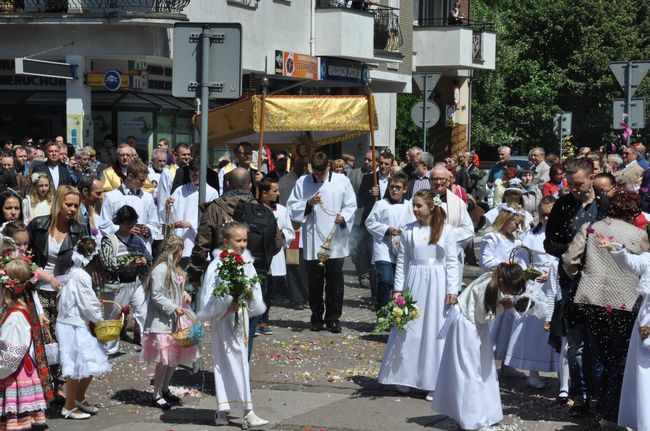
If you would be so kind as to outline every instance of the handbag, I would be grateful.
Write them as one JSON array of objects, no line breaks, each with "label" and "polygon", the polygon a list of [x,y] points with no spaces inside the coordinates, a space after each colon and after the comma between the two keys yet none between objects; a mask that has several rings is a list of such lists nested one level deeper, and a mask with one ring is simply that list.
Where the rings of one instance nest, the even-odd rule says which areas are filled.
[{"label": "handbag", "polygon": [[54,341],[48,328],[45,331],[46,338],[49,342],[44,344],[45,352],[48,365],[55,365],[60,363],[60,355],[58,342]]}]

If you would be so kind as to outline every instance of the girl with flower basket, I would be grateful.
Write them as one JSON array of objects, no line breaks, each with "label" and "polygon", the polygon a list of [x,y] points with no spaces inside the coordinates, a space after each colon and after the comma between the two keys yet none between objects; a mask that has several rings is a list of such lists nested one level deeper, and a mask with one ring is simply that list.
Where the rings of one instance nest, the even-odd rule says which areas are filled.
[{"label": "girl with flower basket", "polygon": [[0,429],[15,430],[28,430],[35,426],[45,426],[46,422],[45,412],[47,400],[51,400],[54,394],[45,352],[42,329],[33,304],[34,286],[31,280],[33,273],[27,260],[21,257],[10,261],[2,268],[4,273],[0,280],[2,286],[0,300],[0,344],[2,348],[0,355],[0,423]]},{"label": "girl with flower basket", "polygon": [[217,249],[214,253],[215,257],[206,270],[200,297],[200,307],[199,320],[211,322],[212,344],[217,412],[215,418],[215,425],[225,425],[229,424],[228,413],[232,407],[243,409],[242,428],[262,426],[269,422],[256,416],[253,409],[250,387],[248,356],[247,324],[250,317],[261,315],[266,309],[262,296],[259,279],[251,261],[252,257],[246,249],[247,243],[248,229],[246,225],[232,221],[223,226],[224,243],[223,250]]},{"label": "girl with flower basket", "polygon": [[154,378],[153,405],[164,410],[170,409],[172,404],[179,403],[180,399],[169,392],[169,384],[178,364],[192,364],[199,356],[198,346],[184,347],[177,344],[172,335],[181,319],[185,319],[187,314],[193,312],[186,306],[191,301],[191,297],[184,290],[185,276],[179,266],[179,262],[182,256],[184,245],[183,239],[172,234],[164,241],[162,253],[156,261],[145,285],[145,289],[148,300],[146,320],[144,326],[143,348],[141,354],[141,361],[156,362]]},{"label": "girl with flower basket", "polygon": [[93,289],[93,280],[91,275],[100,264],[95,241],[92,237],[84,237],[78,242],[72,255],[73,267],[67,274],[69,279],[64,289],[61,289],[58,299],[58,313],[56,327],[58,338],[62,376],[66,378],[66,400],[61,414],[67,419],[86,419],[98,412],[98,408],[86,400],[86,392],[93,378],[110,372],[111,368],[106,350],[90,332],[89,325],[103,321],[101,306]]},{"label": "girl with flower basket", "polygon": [[[397,259],[393,299],[395,304],[401,303],[402,292],[406,291],[403,298],[406,304],[411,298],[418,303],[420,317],[406,324],[403,331],[398,330],[402,317],[394,322],[399,326],[391,330],[379,373],[378,379],[381,384],[396,385],[398,390],[406,393],[413,387],[430,393],[436,389],[436,383],[444,342],[436,338],[444,322],[444,312],[447,305],[455,304],[458,281],[458,256],[455,237],[450,225],[445,224],[446,214],[441,201],[431,190],[419,190],[413,198],[413,212],[417,221],[407,225],[402,229]],[[398,307],[397,314],[404,308]]]}]

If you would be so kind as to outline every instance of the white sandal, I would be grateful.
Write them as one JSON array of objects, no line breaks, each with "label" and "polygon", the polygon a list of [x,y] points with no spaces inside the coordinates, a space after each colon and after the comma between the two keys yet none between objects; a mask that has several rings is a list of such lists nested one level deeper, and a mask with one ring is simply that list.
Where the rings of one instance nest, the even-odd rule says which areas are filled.
[{"label": "white sandal", "polygon": [[82,411],[90,414],[94,414],[98,413],[98,409],[97,406],[87,403],[89,402],[85,399],[82,401],[76,401],[75,403],[77,408],[81,409]]},{"label": "white sandal", "polygon": [[79,412],[78,408],[76,408],[71,410],[65,409],[67,408],[62,408],[61,414],[65,419],[69,419],[80,420],[91,418],[91,414]]}]

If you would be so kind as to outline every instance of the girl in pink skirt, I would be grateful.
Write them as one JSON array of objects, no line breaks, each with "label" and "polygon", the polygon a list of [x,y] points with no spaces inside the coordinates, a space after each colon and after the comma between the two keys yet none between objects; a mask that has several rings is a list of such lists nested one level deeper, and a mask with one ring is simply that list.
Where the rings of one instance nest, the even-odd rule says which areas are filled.
[{"label": "girl in pink skirt", "polygon": [[[48,398],[52,396],[52,392],[42,340],[36,336],[40,337],[40,327],[31,297],[33,293],[30,291],[32,272],[28,263],[21,257],[7,263],[0,273],[1,294],[0,299],[1,311],[0,316],[0,429],[14,431],[28,430],[35,426],[46,426],[45,414],[46,404],[44,392],[48,392]],[[45,387],[41,381],[41,374],[45,380]]]},{"label": "girl in pink skirt", "polygon": [[179,237],[173,235],[167,238],[163,246],[163,251],[154,264],[145,287],[145,291],[148,298],[148,309],[144,327],[143,348],[141,354],[141,361],[157,363],[154,378],[153,405],[167,411],[171,408],[171,404],[180,402],[179,398],[169,392],[169,383],[178,364],[190,364],[199,357],[198,346],[188,347],[181,347],[174,341],[172,334],[177,328],[178,319],[189,310],[182,305],[189,303],[191,298],[184,290],[184,278],[183,273],[178,264],[182,256],[184,241]]}]

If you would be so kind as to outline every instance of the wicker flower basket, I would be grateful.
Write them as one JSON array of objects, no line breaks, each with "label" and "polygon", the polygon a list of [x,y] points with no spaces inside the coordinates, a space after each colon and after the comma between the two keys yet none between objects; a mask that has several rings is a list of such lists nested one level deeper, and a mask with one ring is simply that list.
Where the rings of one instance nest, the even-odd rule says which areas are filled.
[{"label": "wicker flower basket", "polygon": [[192,323],[184,326],[182,316],[178,317],[178,330],[172,333],[172,337],[179,346],[184,347],[191,347],[199,344],[204,334],[203,324],[197,321],[195,313],[186,312],[186,318]]},{"label": "wicker flower basket", "polygon": [[510,253],[509,258],[509,263],[517,263],[517,257],[518,253],[522,250],[526,252],[528,258],[527,267],[524,272],[525,272],[527,280],[531,281],[535,280],[542,275],[542,272],[534,268],[533,259],[533,253],[527,246],[520,245],[513,248]]},{"label": "wicker flower basket", "polygon": [[120,313],[120,319],[108,319],[100,322],[95,325],[95,333],[98,341],[102,343],[113,341],[119,338],[121,332],[124,325],[125,315],[121,310],[121,306],[117,302],[104,300],[103,305],[110,303],[115,305],[118,309]]}]

